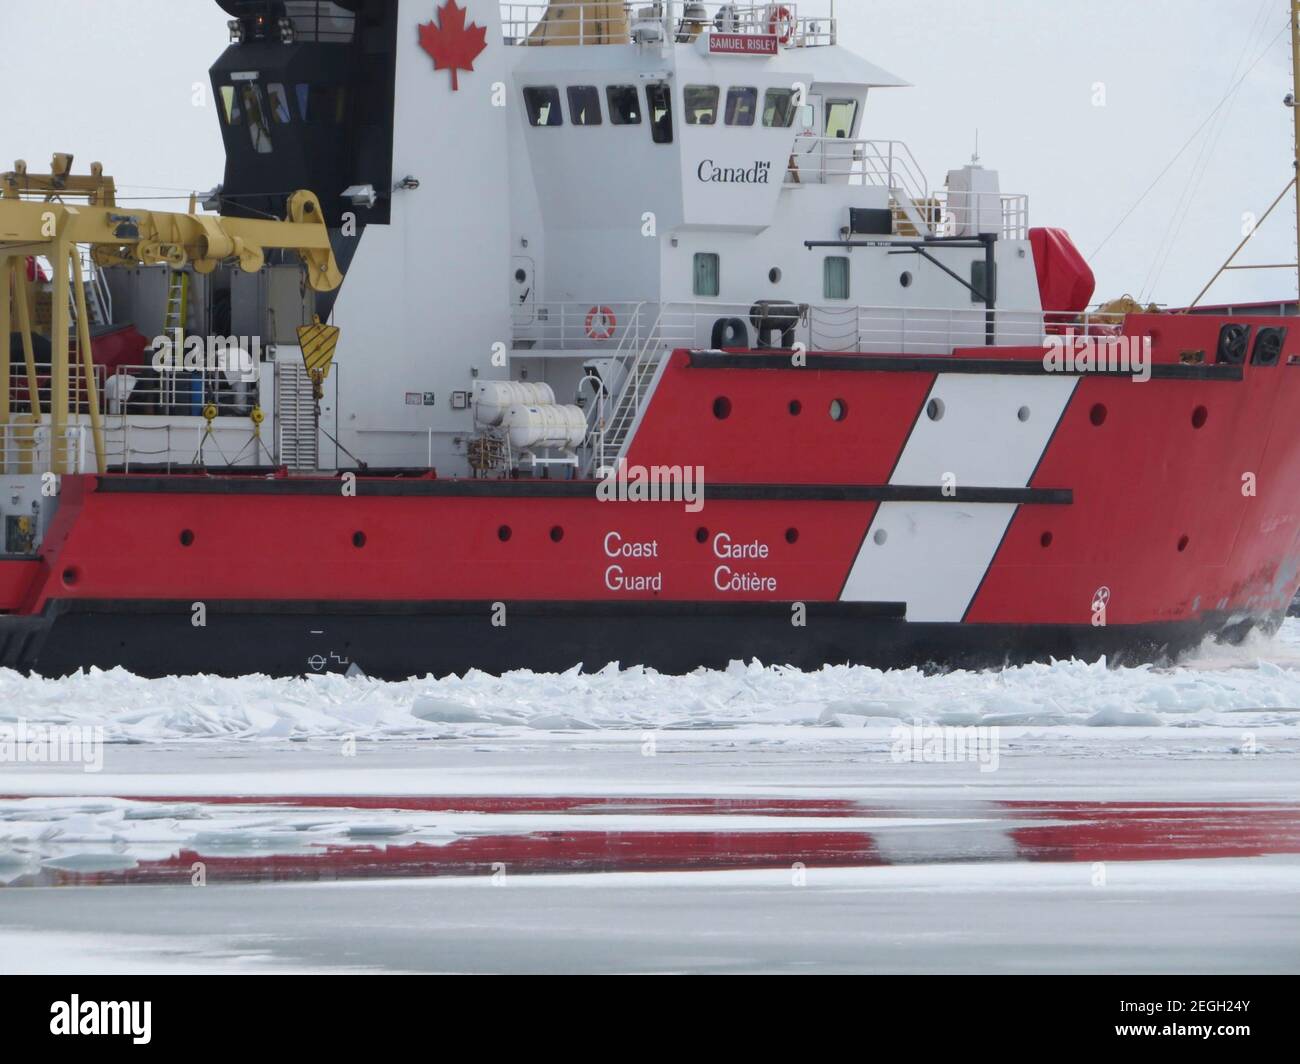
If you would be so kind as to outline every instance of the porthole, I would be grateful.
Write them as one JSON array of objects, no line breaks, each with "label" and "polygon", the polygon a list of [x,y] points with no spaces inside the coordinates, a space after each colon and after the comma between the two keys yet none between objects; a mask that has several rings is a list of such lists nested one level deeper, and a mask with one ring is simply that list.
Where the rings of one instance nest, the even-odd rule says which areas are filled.
[{"label": "porthole", "polygon": [[365,533],[361,531],[357,531],[353,534],[352,541],[353,546],[357,549],[363,549],[367,543],[367,537]]},{"label": "porthole", "polygon": [[1192,424],[1193,428],[1198,430],[1205,426],[1208,419],[1208,409],[1204,406],[1197,406],[1193,412],[1192,417]]},{"label": "porthole", "polygon": [[1091,408],[1090,415],[1090,420],[1093,425],[1099,427],[1105,423],[1108,413],[1106,406],[1102,404],[1096,404]]},{"label": "porthole", "polygon": [[560,526],[554,526],[550,531],[550,537],[551,541],[558,544],[558,543],[562,542],[565,536],[565,530]]},{"label": "porthole", "polygon": [[701,527],[696,529],[695,538],[698,543],[703,544],[707,543],[709,536],[709,532],[707,528]]},{"label": "porthole", "polygon": [[909,271],[904,271],[900,277],[900,285],[904,288],[910,288],[914,279],[913,274]]},{"label": "porthole", "polygon": [[527,273],[522,269],[518,269],[515,273],[515,279],[518,284],[524,284],[527,279]]},{"label": "porthole", "polygon": [[179,534],[179,541],[182,547],[189,548],[194,544],[196,536],[192,530],[186,529]]},{"label": "porthole", "polygon": [[797,543],[799,539],[799,530],[793,527],[788,529],[785,534],[785,539],[788,544],[793,545]]},{"label": "porthole", "polygon": [[944,416],[946,412],[946,405],[942,399],[936,398],[931,398],[927,404],[926,409],[926,415],[932,421],[936,422],[941,420]]},{"label": "porthole", "polygon": [[783,271],[778,267],[773,267],[769,272],[768,276],[771,284],[779,284],[783,278]]},{"label": "porthole", "polygon": [[886,542],[888,538],[887,530],[881,529],[874,532],[873,539],[876,545],[883,546]]},{"label": "porthole", "polygon": [[1027,423],[1031,417],[1031,409],[1027,406],[1021,406],[1017,413],[1018,420],[1023,423]]},{"label": "porthole", "polygon": [[724,420],[728,418],[732,411],[732,405],[730,400],[726,397],[719,397],[714,400],[713,407],[713,414],[716,419],[720,420]]},{"label": "porthole", "polygon": [[81,576],[80,571],[74,567],[69,567],[64,570],[62,574],[62,582],[66,588],[71,588],[75,586],[79,583]]},{"label": "porthole", "polygon": [[790,415],[796,417],[800,415],[802,411],[802,403],[798,400],[791,400],[788,406],[788,408]]},{"label": "porthole", "polygon": [[1178,543],[1177,548],[1180,553],[1185,552],[1189,546],[1190,540],[1188,536],[1184,534],[1179,540]]},{"label": "porthole", "polygon": [[838,422],[842,422],[847,418],[848,412],[848,407],[845,401],[837,398],[831,401],[829,412],[831,420]]},{"label": "porthole", "polygon": [[512,537],[513,532],[510,526],[506,525],[501,525],[498,530],[498,539],[503,543],[508,542]]},{"label": "porthole", "polygon": [[1053,533],[1049,531],[1042,532],[1040,539],[1040,544],[1043,549],[1047,549],[1051,547],[1054,538]]}]

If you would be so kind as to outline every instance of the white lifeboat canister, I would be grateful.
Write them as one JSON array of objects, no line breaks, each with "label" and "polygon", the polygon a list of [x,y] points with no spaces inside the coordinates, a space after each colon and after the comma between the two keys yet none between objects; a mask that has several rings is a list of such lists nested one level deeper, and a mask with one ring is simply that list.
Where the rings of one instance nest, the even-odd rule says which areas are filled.
[{"label": "white lifeboat canister", "polygon": [[514,381],[477,381],[476,386],[475,419],[478,425],[494,428],[503,426],[507,411],[514,406],[546,407],[555,405],[556,401],[554,391],[549,384]]},{"label": "white lifeboat canister", "polygon": [[586,436],[587,424],[585,412],[577,406],[526,406],[521,404],[510,407],[505,414],[503,426],[508,432],[511,446],[520,451],[541,448],[554,448],[572,451],[581,446]]}]

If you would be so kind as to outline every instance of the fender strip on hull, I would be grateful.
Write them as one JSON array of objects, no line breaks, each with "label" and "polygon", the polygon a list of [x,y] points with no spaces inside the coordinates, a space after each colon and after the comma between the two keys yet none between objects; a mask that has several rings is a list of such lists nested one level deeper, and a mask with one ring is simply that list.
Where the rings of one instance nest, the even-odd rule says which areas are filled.
[{"label": "fender strip on hull", "polygon": [[[1069,505],[1074,501],[1071,489],[959,485],[949,493],[940,484],[884,484],[801,485],[795,484],[704,484],[703,496],[706,501],[914,502]],[[357,496],[391,497],[539,499],[596,499],[598,484],[593,481],[514,481],[358,479],[354,488]],[[276,479],[110,476],[99,478],[96,491],[107,494],[310,496],[340,496],[340,480],[332,478]]]}]

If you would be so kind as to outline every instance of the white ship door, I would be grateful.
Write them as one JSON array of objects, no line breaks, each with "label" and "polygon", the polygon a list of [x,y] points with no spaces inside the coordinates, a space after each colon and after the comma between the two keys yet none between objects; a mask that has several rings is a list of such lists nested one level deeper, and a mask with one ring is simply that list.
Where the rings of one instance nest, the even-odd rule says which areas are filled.
[{"label": "white ship door", "polygon": [[533,324],[535,317],[536,291],[535,276],[535,262],[529,257],[515,257],[512,262],[512,285],[514,322],[516,326],[525,326]]},{"label": "white ship door", "polygon": [[804,182],[821,183],[825,181],[824,122],[824,100],[821,94],[809,94],[796,116],[795,125],[797,137],[794,152],[801,178]]}]

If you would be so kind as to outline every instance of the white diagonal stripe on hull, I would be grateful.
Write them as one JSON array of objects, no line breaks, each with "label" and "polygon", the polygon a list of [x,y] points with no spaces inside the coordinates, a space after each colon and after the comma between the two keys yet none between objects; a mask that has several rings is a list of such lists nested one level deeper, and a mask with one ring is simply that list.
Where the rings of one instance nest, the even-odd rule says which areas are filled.
[{"label": "white diagonal stripe on hull", "polygon": [[[1026,488],[1078,383],[1075,377],[941,374],[905,446],[890,483],[897,486],[943,486],[947,475],[954,477],[956,487]],[[909,622],[961,622],[995,555],[1017,507],[1012,504],[969,504],[955,503],[884,503],[879,507],[841,596],[844,601],[903,601]],[[932,401],[941,404],[941,416],[935,421],[926,412]]]}]

